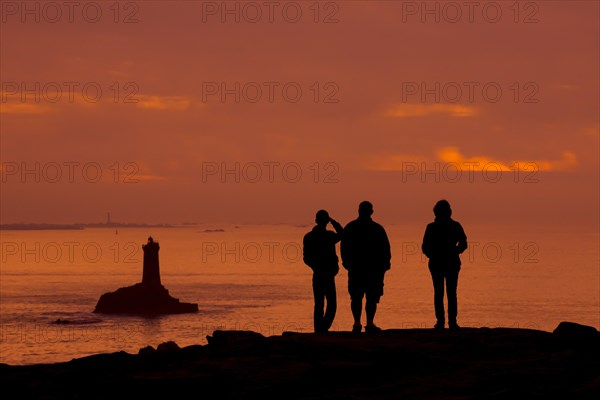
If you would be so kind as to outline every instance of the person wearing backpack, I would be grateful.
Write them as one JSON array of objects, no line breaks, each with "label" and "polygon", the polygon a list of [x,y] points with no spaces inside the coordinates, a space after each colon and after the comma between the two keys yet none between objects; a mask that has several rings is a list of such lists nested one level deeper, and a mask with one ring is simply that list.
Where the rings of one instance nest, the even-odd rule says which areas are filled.
[{"label": "person wearing backpack", "polygon": [[445,281],[448,301],[448,315],[449,329],[454,330],[460,329],[457,323],[457,291],[458,277],[461,265],[460,255],[467,249],[467,237],[460,223],[451,218],[452,212],[449,202],[445,200],[440,200],[435,205],[433,209],[435,221],[427,225],[422,244],[422,251],[429,259],[428,265],[432,278],[434,289],[434,307],[437,321],[434,328],[442,331],[445,326],[444,293],[444,283]]}]

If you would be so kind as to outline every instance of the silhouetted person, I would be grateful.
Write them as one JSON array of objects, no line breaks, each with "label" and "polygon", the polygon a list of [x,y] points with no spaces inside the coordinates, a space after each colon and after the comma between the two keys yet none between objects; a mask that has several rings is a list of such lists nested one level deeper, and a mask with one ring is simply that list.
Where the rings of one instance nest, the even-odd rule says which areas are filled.
[{"label": "silhouetted person", "polygon": [[457,318],[457,285],[461,262],[459,255],[467,249],[467,238],[461,224],[451,218],[452,212],[450,205],[446,200],[439,200],[433,208],[435,220],[427,226],[422,243],[422,251],[429,259],[429,268],[432,277],[434,289],[434,301],[436,320],[435,329],[444,329],[445,321],[444,298],[444,280],[445,280],[448,302],[448,320],[450,329],[458,329]]},{"label": "silhouetted person", "polygon": [[[337,221],[332,220],[326,210],[319,210],[316,214],[315,221],[317,225],[303,237],[303,260],[313,271],[313,277],[312,281],[314,300],[314,326],[315,332],[327,332],[331,326],[335,317],[337,307],[335,279],[339,269],[335,246],[341,239],[343,228]],[[326,229],[328,222],[332,224],[335,232]],[[325,312],[325,299],[327,303]]]},{"label": "silhouetted person", "polygon": [[365,332],[377,332],[382,330],[374,324],[374,319],[380,298],[383,294],[384,278],[385,272],[390,269],[391,254],[389,241],[384,228],[372,220],[373,208],[372,204],[366,200],[359,204],[358,218],[350,223],[345,227],[341,244],[341,253],[343,265],[348,271],[348,289],[351,299],[351,308],[354,320],[353,332],[359,332],[363,329],[361,324],[362,304],[362,299],[366,296],[365,308],[367,320]]}]

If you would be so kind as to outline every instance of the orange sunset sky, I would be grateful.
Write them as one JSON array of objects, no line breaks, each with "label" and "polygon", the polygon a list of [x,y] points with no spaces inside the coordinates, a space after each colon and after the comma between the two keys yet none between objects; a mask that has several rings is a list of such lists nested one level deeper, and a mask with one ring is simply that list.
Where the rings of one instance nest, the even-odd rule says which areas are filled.
[{"label": "orange sunset sky", "polygon": [[109,210],[114,221],[160,223],[198,222],[219,223],[312,223],[315,210],[325,208],[344,223],[355,216],[358,202],[367,199],[375,203],[375,219],[383,223],[424,223],[432,218],[431,207],[440,197],[449,199],[459,220],[471,223],[558,224],[599,228],[599,5],[598,1],[474,2],[470,10],[460,2],[347,1],[327,2],[211,2],[191,1],[85,2],[69,11],[61,2],[2,2],[0,49],[1,96],[0,113],[2,175],[0,216],[3,223],[30,222],[70,223],[104,221]]}]

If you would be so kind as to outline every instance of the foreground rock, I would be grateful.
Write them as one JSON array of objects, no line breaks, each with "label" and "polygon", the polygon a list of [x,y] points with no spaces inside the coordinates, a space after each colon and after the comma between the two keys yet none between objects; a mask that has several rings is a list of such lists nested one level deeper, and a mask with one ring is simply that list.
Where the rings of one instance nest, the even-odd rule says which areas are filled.
[{"label": "foreground rock", "polygon": [[52,365],[0,367],[0,384],[7,393],[19,393],[21,398],[42,397],[46,399],[73,398],[97,399],[106,398],[209,398],[240,399],[244,398],[311,399],[485,398],[490,399],[533,398],[596,398],[600,390],[600,338],[593,335],[575,339],[541,331],[517,329],[467,328],[457,332],[442,332],[421,329],[384,331],[380,334],[352,334],[348,332],[333,332],[328,334],[286,333],[281,336],[265,337],[255,332],[217,331],[209,337],[209,344],[205,346],[194,345],[180,349],[174,343],[164,344],[165,351],[143,350],[140,355],[130,355],[125,352],[92,356]]},{"label": "foreground rock", "polygon": [[558,326],[553,332],[555,334],[562,337],[578,339],[595,338],[599,337],[600,333],[595,328],[571,322],[561,322]]},{"label": "foreground rock", "polygon": [[168,290],[161,284],[158,253],[159,249],[159,244],[149,237],[147,244],[142,246],[144,253],[142,282],[128,287],[121,288],[114,292],[103,294],[100,298],[94,311],[96,313],[149,315],[168,314],[191,313],[198,311],[198,305],[191,303],[183,303],[169,295]]}]

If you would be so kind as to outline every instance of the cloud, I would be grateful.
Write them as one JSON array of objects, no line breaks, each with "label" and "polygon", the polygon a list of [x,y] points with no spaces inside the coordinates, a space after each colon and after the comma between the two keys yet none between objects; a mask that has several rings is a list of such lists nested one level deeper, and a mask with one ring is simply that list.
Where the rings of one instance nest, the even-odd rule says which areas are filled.
[{"label": "cloud", "polygon": [[442,163],[446,165],[452,164],[456,167],[462,170],[483,171],[483,170],[504,171],[513,171],[517,170],[526,171],[562,171],[572,169],[578,164],[577,157],[573,152],[568,151],[564,151],[561,158],[556,160],[500,160],[493,157],[481,155],[468,157],[464,156],[457,147],[445,147],[437,150],[434,155],[427,156],[419,155],[397,154],[392,154],[368,157],[364,165],[368,170],[385,171],[403,171],[407,168],[432,168],[437,163]]},{"label": "cloud", "polygon": [[[519,170],[530,171],[535,168],[540,171],[548,171],[565,170],[570,169],[577,165],[577,157],[573,152],[567,151],[563,151],[561,159],[553,161],[543,160],[520,160],[502,161],[486,156],[481,156],[465,157],[456,147],[447,147],[437,150],[437,156],[438,160],[448,163],[452,163],[467,166],[474,170],[482,170],[488,168],[492,168],[502,171],[512,171]],[[493,163],[494,167],[490,167]]]},{"label": "cloud", "polygon": [[0,104],[0,113],[5,114],[40,114],[48,112],[51,110],[51,107],[42,104],[30,103],[4,103],[4,102]]},{"label": "cloud", "polygon": [[136,107],[144,109],[159,110],[163,110],[186,111],[190,106],[192,102],[188,97],[180,96],[144,96],[137,101]]},{"label": "cloud", "polygon": [[166,180],[167,178],[163,176],[149,175],[134,175],[131,179],[131,180],[136,181],[149,181]]},{"label": "cloud", "polygon": [[470,117],[478,114],[478,110],[474,107],[456,104],[416,104],[404,103],[391,107],[386,113],[386,115],[396,117],[421,117],[436,114],[448,115],[454,117]]}]

